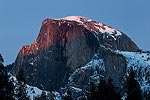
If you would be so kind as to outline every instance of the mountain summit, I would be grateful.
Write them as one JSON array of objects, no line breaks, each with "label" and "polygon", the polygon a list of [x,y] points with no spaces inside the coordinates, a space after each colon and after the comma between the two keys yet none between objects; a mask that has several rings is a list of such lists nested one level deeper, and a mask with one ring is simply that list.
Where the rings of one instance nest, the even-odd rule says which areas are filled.
[{"label": "mountain summit", "polygon": [[[27,80],[27,84],[39,87],[39,86],[43,85],[45,89],[49,90],[51,85],[57,91],[60,87],[64,87],[67,82],[68,84],[68,79],[71,74],[78,68],[80,68],[90,62],[96,53],[101,59],[104,59],[104,63],[107,71],[106,70],[105,76],[106,80],[109,76],[113,76],[117,85],[120,85],[119,81],[120,81],[125,71],[126,67],[126,62],[124,57],[113,53],[112,51],[116,50],[127,51],[138,51],[139,49],[135,43],[126,35],[124,33],[109,26],[84,17],[78,16],[70,16],[65,18],[55,19],[49,19],[51,18],[45,19],[42,23],[42,25],[38,36],[32,44],[23,46],[19,52],[12,70],[13,74],[16,76],[20,69],[23,69],[25,73]],[[83,81],[83,75],[80,80],[76,81],[77,84],[81,82],[85,82],[88,80]]]},{"label": "mountain summit", "polygon": [[[84,32],[84,31],[88,31],[94,33],[92,34],[97,36],[95,37],[102,37],[103,39],[107,39],[107,42],[107,43],[104,44],[105,46],[110,47],[116,49],[120,49],[132,51],[136,51],[138,47],[124,34],[121,32],[105,24],[100,23],[84,17],[78,16],[68,16],[68,17],[57,19],[46,19],[42,22],[42,26],[38,37],[31,46],[27,45],[23,46],[23,47],[19,54],[21,54],[19,55],[31,53],[31,54],[35,52],[39,49],[43,49],[55,44],[59,41],[63,41],[61,42],[63,43],[68,40],[71,40],[79,36],[82,36]],[[128,45],[124,43],[126,45],[123,45],[116,42],[123,42],[122,37],[123,37],[129,40],[126,41],[129,41]],[[131,44],[130,46],[130,42],[132,42]],[[110,39],[110,42],[108,42],[109,41]],[[115,42],[117,43],[114,43]],[[131,49],[133,50],[130,50]]]}]

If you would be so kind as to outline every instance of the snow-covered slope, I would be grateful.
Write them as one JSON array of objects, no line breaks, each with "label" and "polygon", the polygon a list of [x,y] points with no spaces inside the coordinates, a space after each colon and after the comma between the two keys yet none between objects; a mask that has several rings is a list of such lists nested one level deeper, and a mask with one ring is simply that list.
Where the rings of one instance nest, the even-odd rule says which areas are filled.
[{"label": "snow-covered slope", "polygon": [[116,51],[120,54],[121,54],[126,57],[127,63],[128,61],[128,66],[126,67],[131,67],[132,66],[136,68],[139,67],[149,67],[150,65],[150,53],[146,52],[148,53],[135,52],[121,51]]},{"label": "snow-covered slope", "polygon": [[[27,96],[29,96],[30,100],[34,100],[35,99],[33,98],[40,97],[43,91],[44,91],[47,96],[50,92],[49,91],[45,91],[40,89],[36,87],[30,86],[26,84],[26,86],[25,84]],[[16,78],[17,77],[15,77],[9,73],[10,78],[9,78],[13,83],[15,87],[14,93],[15,91],[15,93],[18,91],[16,90],[18,86],[18,82]],[[53,97],[54,95],[54,100],[61,100],[61,97],[59,93],[55,91],[52,91]],[[18,100],[17,97],[16,100]]]},{"label": "snow-covered slope", "polygon": [[141,52],[133,52],[117,51],[115,52],[121,54],[126,58],[127,64],[127,71],[126,75],[128,76],[128,73],[132,67],[133,69],[134,70],[136,74],[136,78],[139,82],[143,91],[147,91],[146,90],[150,91],[150,53],[148,52],[143,53]]},{"label": "snow-covered slope", "polygon": [[[116,54],[119,54],[124,56],[126,60],[127,67],[126,71],[124,75],[124,79],[121,81],[125,81],[128,76],[131,69],[132,67],[136,74],[136,78],[139,82],[143,91],[143,92],[148,91],[150,91],[150,53],[133,52],[123,51],[115,51]],[[73,74],[70,75],[68,84],[66,85],[70,87],[70,88],[74,87],[78,89],[79,88],[84,89],[86,85],[87,86],[90,81],[92,81],[96,83],[98,83],[100,77],[104,77],[104,74],[106,70],[105,65],[104,59],[99,59],[99,58],[96,54],[91,61],[84,66],[75,70],[73,73]]]}]

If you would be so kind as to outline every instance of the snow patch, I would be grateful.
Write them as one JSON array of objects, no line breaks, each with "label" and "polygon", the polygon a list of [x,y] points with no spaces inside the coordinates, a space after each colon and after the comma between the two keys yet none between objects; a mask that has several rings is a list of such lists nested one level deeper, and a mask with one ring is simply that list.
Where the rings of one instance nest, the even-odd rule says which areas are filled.
[{"label": "snow patch", "polygon": [[74,21],[80,20],[81,16],[67,16],[69,17],[65,17],[64,19],[69,20],[76,20]]},{"label": "snow patch", "polygon": [[33,97],[37,97],[40,96],[42,94],[42,90],[41,90],[36,87],[31,86],[27,85],[27,94],[30,98],[32,100],[35,98]]},{"label": "snow patch", "polygon": [[76,92],[82,92],[82,89],[74,87],[71,88]]}]

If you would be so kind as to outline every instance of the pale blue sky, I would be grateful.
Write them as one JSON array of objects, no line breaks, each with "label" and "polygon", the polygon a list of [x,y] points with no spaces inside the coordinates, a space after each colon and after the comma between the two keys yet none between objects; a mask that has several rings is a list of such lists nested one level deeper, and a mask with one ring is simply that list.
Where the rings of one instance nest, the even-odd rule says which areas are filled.
[{"label": "pale blue sky", "polygon": [[5,64],[7,64],[12,63],[15,59],[21,47],[25,44],[31,44],[37,36],[39,32],[41,25],[42,20],[46,18],[58,18],[65,17],[71,15],[78,15],[87,17],[98,21],[109,25],[124,32],[125,33],[141,48],[145,50],[150,50],[149,37],[150,39],[150,0],[0,0],[0,51],[5,59]]}]

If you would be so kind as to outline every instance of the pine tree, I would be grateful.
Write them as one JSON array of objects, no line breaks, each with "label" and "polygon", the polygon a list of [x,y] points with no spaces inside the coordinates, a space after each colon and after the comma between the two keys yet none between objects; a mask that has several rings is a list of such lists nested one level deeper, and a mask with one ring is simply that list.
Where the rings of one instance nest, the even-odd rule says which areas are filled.
[{"label": "pine tree", "polygon": [[54,90],[51,84],[49,91],[50,89],[50,92],[53,92]]},{"label": "pine tree", "polygon": [[96,95],[96,100],[107,100],[107,94],[108,94],[106,81],[102,79],[101,78],[99,85],[98,84],[98,89]]},{"label": "pine tree", "polygon": [[0,66],[3,66],[4,60],[1,54],[0,55]]},{"label": "pine tree", "polygon": [[73,100],[72,94],[71,90],[68,89],[67,91],[67,95],[62,98],[65,100]]},{"label": "pine tree", "polygon": [[96,100],[96,90],[94,82],[90,82],[89,91],[89,95],[88,100]]},{"label": "pine tree", "polygon": [[96,100],[121,100],[121,95],[118,93],[116,88],[113,84],[113,79],[112,81],[111,76],[108,80],[108,82],[104,81],[106,80],[101,79],[99,85],[98,84],[98,89],[96,93]]},{"label": "pine tree", "polygon": [[107,93],[108,91],[107,95],[108,99],[106,100],[121,100],[121,96],[118,92],[116,87],[113,85],[113,81],[111,77],[108,79],[107,88]]},{"label": "pine tree", "polygon": [[127,87],[126,94],[127,92],[127,96],[126,100],[142,100],[142,93],[140,87],[140,86],[137,80],[135,80],[135,73],[133,71],[132,69],[127,80],[127,85],[126,89]]},{"label": "pine tree", "polygon": [[47,100],[54,100],[54,92],[53,94],[54,89],[53,89],[52,85],[50,85],[50,89],[48,90],[50,90],[48,94],[47,95]]},{"label": "pine tree", "polygon": [[24,82],[22,83],[26,84],[25,73],[24,75],[24,70],[21,68],[18,73],[16,77],[19,83],[20,82]]},{"label": "pine tree", "polygon": [[26,88],[27,88],[25,84],[24,83],[20,83],[22,84],[19,84],[19,86],[17,90],[18,90],[18,93],[17,94],[18,100],[30,100],[28,96],[27,95]]},{"label": "pine tree", "polygon": [[17,92],[17,94],[18,100],[29,100],[29,96],[27,96],[27,90],[26,92],[27,88],[27,87],[25,83],[26,83],[26,82],[23,69],[21,69],[18,73],[16,77],[18,81]]},{"label": "pine tree", "polygon": [[79,100],[88,100],[86,94],[84,90],[81,95],[78,99]]},{"label": "pine tree", "polygon": [[47,95],[47,100],[54,100],[54,96],[53,92],[49,92]]},{"label": "pine tree", "polygon": [[1,99],[5,99],[5,91],[6,93],[5,89],[6,91],[5,87],[5,83],[6,81],[4,68],[1,63],[0,68],[0,97]]},{"label": "pine tree", "polygon": [[143,96],[144,100],[150,100],[150,91],[145,91],[143,94]]},{"label": "pine tree", "polygon": [[8,73],[6,69],[3,65],[3,63],[4,61],[2,56],[1,55],[0,53],[0,100],[14,100],[14,96],[13,98],[14,94],[14,85],[13,84],[9,79]]},{"label": "pine tree", "polygon": [[39,100],[47,100],[46,92],[44,91],[43,90]]},{"label": "pine tree", "polygon": [[15,88],[13,83],[11,82],[13,81],[8,79],[10,78],[7,78],[6,86],[6,90],[8,95],[7,96],[8,100],[15,100],[14,97],[14,88]]},{"label": "pine tree", "polygon": [[47,92],[47,95],[46,92],[44,90],[42,85],[41,84],[42,91],[43,89],[41,96],[39,97],[37,97],[33,100],[54,100],[54,95],[52,86],[51,85],[50,90],[51,91]]}]

